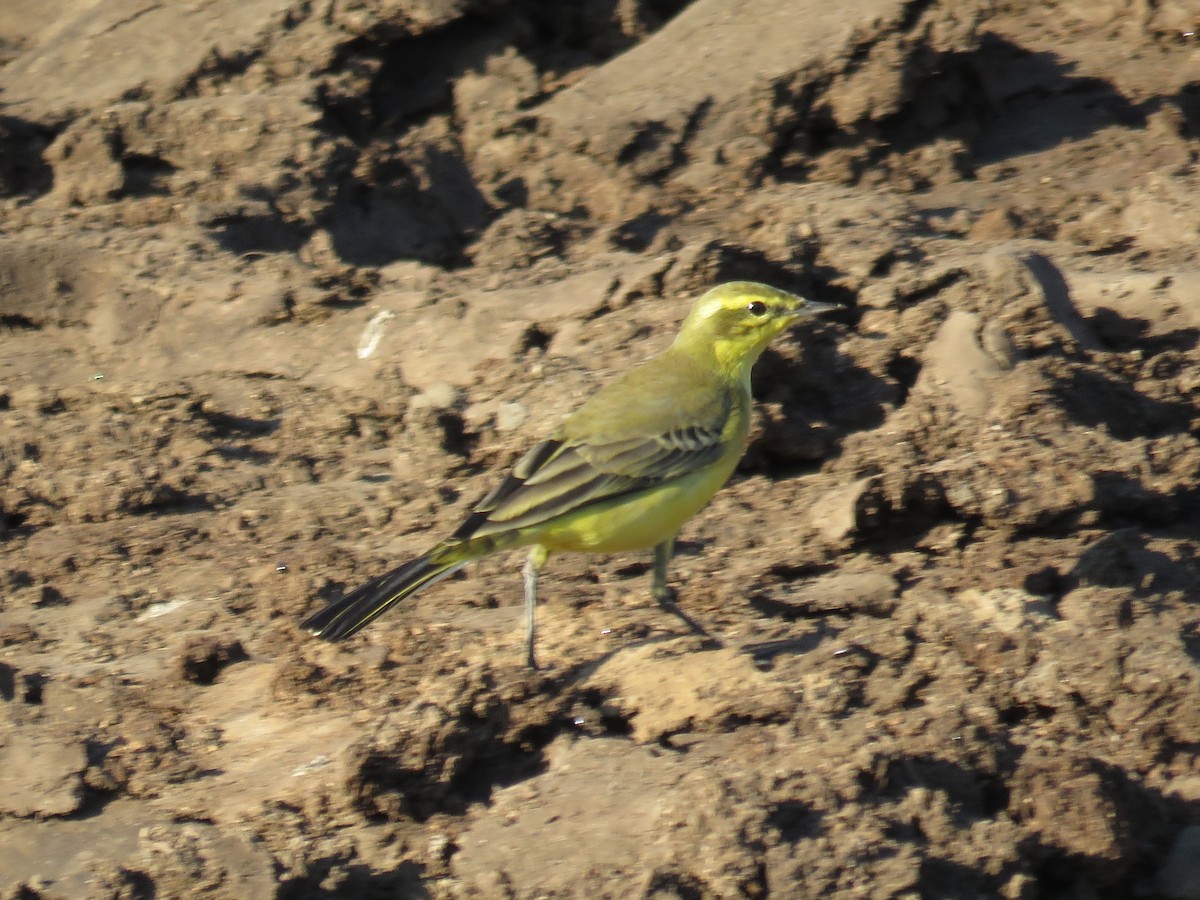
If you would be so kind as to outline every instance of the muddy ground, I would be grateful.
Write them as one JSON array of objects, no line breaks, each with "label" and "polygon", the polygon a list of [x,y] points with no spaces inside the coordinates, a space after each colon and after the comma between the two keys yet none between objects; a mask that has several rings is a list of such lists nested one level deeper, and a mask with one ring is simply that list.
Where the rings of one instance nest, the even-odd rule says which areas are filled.
[{"label": "muddy ground", "polygon": [[[1200,4],[1175,1],[624,0],[555,4],[521,0],[206,0],[190,3],[3,0],[0,24],[0,898],[631,897],[1200,897],[1200,169]],[[728,278],[757,278],[847,307],[778,343],[756,370],[757,424],[734,481],[685,529],[673,575],[683,607],[724,645],[713,650],[649,600],[649,558],[555,557],[544,574],[539,674],[522,668],[519,556],[490,558],[419,596],[343,646],[323,644],[297,630],[301,617],[445,535],[502,470],[609,375],[665,346],[695,294]]]}]

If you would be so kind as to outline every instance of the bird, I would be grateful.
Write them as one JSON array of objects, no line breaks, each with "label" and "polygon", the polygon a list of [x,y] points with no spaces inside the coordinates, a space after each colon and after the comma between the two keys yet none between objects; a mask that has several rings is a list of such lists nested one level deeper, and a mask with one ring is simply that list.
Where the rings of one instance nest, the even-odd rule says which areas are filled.
[{"label": "bird", "polygon": [[733,281],[712,287],[696,300],[668,348],[609,382],[564,419],[555,432],[523,455],[493,490],[475,504],[455,532],[419,556],[370,581],[301,622],[301,628],[318,637],[335,642],[354,635],[394,605],[487,554],[530,547],[523,569],[526,665],[535,671],[537,575],[553,552],[617,553],[653,549],[652,598],[680,616],[666,578],[678,531],[729,480],[747,444],[751,420],[751,369],[768,344],[796,321],[841,308],[836,304],[816,301],[757,282]]}]

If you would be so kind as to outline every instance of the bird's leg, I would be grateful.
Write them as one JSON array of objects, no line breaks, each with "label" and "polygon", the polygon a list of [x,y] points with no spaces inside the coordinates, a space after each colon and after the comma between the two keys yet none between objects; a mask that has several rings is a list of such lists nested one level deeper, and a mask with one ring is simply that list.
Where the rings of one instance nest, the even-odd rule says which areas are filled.
[{"label": "bird's leg", "polygon": [[530,669],[536,671],[538,667],[535,655],[537,574],[549,556],[549,552],[543,545],[535,545],[531,550],[523,567],[522,572],[524,581],[527,664]]},{"label": "bird's leg", "polygon": [[675,593],[667,584],[667,569],[673,554],[675,537],[673,536],[655,547],[652,586],[652,595],[662,608],[675,616],[697,634],[705,639],[705,644],[718,648],[722,646],[720,641],[714,638],[694,619],[680,608],[675,601]]},{"label": "bird's leg", "polygon": [[652,588],[652,595],[657,602],[665,608],[673,605],[674,598],[673,592],[667,583],[667,570],[674,551],[675,535],[671,537],[654,547],[654,558]]}]

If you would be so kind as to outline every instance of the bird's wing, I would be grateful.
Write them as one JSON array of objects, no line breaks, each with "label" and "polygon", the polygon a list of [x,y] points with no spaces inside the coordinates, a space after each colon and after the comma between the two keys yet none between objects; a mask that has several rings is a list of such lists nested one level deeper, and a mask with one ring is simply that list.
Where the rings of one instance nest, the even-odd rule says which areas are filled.
[{"label": "bird's wing", "polygon": [[627,416],[621,426],[610,429],[564,428],[555,438],[538,444],[519,460],[505,480],[477,504],[453,537],[461,540],[529,527],[596,502],[635,492],[685,475],[717,461],[728,448],[723,438],[734,400],[728,392],[718,392],[699,410],[693,405],[690,416],[676,404],[661,417],[647,416],[644,407]]}]

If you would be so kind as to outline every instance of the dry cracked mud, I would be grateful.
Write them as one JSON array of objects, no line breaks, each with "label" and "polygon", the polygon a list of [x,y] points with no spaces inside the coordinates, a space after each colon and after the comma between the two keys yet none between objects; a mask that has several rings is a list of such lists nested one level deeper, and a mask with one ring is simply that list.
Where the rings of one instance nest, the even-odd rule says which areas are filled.
[{"label": "dry cracked mud", "polygon": [[[344,0],[3,2],[0,31],[0,898],[641,897],[1200,898],[1200,3],[1173,1],[806,0]],[[506,466],[607,377],[664,346],[696,293],[728,278],[760,279],[847,307],[781,342],[759,364],[752,444],[734,480],[684,531],[673,575],[682,606],[723,645],[713,650],[650,601],[648,558],[555,557],[545,571],[538,674],[522,668],[519,558],[491,557],[420,595],[344,645],[324,645],[297,630],[302,616],[440,538]]]}]

